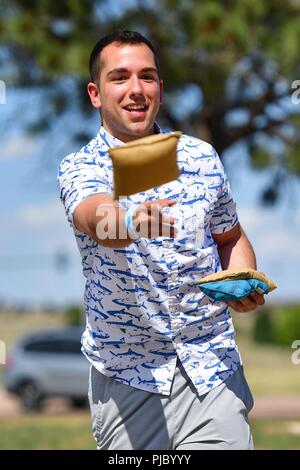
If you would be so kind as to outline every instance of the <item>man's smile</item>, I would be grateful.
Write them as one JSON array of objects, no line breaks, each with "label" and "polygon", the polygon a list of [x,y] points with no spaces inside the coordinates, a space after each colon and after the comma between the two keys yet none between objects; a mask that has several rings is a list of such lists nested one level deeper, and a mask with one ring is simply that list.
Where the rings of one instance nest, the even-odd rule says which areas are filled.
[{"label": "man's smile", "polygon": [[144,116],[149,108],[150,107],[144,104],[128,104],[130,105],[126,105],[123,109],[129,113],[131,117],[140,117]]}]

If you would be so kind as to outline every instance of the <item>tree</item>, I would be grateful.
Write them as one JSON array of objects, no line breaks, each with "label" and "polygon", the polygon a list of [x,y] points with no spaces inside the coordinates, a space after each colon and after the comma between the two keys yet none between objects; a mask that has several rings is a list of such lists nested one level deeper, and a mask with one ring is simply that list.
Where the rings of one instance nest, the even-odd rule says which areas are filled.
[{"label": "tree", "polygon": [[[165,102],[160,115],[161,122],[174,129],[179,129],[213,143],[220,155],[239,141],[244,143],[251,157],[252,167],[259,169],[270,169],[270,182],[263,195],[265,203],[275,203],[283,185],[291,174],[300,176],[300,162],[297,149],[300,136],[300,96],[296,81],[300,76],[298,45],[300,41],[300,0],[222,0],[152,0],[111,1],[105,0],[62,0],[56,3],[49,0],[0,0],[1,9],[0,30],[1,41],[15,66],[13,72],[9,71],[11,83],[29,88],[37,85],[50,88],[51,106],[36,126],[32,126],[32,131],[47,131],[53,120],[68,109],[71,97],[57,85],[63,78],[71,75],[76,83],[78,103],[85,114],[90,110],[86,94],[87,66],[90,50],[99,37],[119,27],[138,30],[150,38],[158,50],[165,87]],[[88,135],[84,132],[76,136],[86,139]]]},{"label": "tree", "polygon": [[80,326],[84,324],[84,311],[82,307],[83,306],[75,305],[70,305],[66,310],[66,321],[69,326]]}]

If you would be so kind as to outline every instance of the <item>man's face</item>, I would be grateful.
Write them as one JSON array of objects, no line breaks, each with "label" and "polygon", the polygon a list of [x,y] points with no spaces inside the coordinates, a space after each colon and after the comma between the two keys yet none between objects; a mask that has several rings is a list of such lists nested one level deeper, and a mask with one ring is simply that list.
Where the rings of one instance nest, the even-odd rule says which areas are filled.
[{"label": "man's face", "polygon": [[161,103],[162,83],[159,79],[153,54],[146,44],[128,45],[122,45],[115,43],[111,43],[102,50],[101,57],[100,79],[98,84],[98,100],[104,128],[110,133],[124,142],[130,141],[154,133],[154,122]]}]

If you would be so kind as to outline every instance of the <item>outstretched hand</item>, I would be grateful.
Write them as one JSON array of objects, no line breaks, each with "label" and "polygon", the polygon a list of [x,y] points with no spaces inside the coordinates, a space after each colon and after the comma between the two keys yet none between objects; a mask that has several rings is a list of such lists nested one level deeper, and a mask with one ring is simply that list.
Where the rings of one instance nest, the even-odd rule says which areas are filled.
[{"label": "outstretched hand", "polygon": [[167,215],[163,215],[161,212],[164,207],[172,207],[176,202],[175,200],[165,199],[159,199],[161,200],[147,201],[140,205],[140,206],[136,211],[133,220],[134,227],[141,237],[150,238],[155,238],[161,236],[171,238],[175,238],[176,234],[175,221],[174,217]]}]

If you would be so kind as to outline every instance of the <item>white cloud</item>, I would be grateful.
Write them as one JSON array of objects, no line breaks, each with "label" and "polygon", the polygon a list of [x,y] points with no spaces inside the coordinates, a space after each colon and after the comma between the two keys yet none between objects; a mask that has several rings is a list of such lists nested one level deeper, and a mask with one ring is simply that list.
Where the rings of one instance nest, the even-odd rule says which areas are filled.
[{"label": "white cloud", "polygon": [[32,204],[24,207],[18,214],[21,221],[27,225],[33,227],[48,226],[52,226],[62,222],[64,215],[63,208],[58,199],[54,200],[51,200],[44,204],[37,205],[37,204],[34,205]]},{"label": "white cloud", "polygon": [[239,219],[243,227],[247,231],[255,232],[265,227],[270,227],[270,228],[278,223],[278,219],[272,210],[262,209],[264,208],[259,207],[241,206],[238,210]]},{"label": "white cloud", "polygon": [[263,254],[270,256],[275,256],[279,258],[285,256],[291,256],[291,263],[295,262],[295,258],[300,258],[300,240],[299,235],[291,232],[287,229],[282,229],[274,232],[271,230],[268,234],[264,234],[261,239],[260,243],[263,248]]},{"label": "white cloud", "polygon": [[31,253],[38,252],[50,252],[67,247],[68,252],[78,255],[78,250],[74,235],[65,215],[63,207],[58,198],[54,198],[42,204],[36,204],[27,205],[11,217],[2,218],[1,223],[6,229],[0,233],[0,245],[9,253],[17,251],[24,252],[30,251]]},{"label": "white cloud", "polygon": [[242,206],[239,211],[239,216],[241,223],[244,228],[258,255],[272,262],[279,260],[284,264],[293,264],[299,262],[300,254],[300,242],[298,222],[300,222],[300,215],[299,210],[297,216],[298,218],[297,223],[291,223],[291,219],[288,213],[284,213],[279,209],[265,209],[261,207],[253,208],[255,207]]},{"label": "white cloud", "polygon": [[38,152],[39,147],[40,143],[37,139],[29,136],[12,136],[5,140],[1,145],[1,154],[0,161],[21,159],[29,156]]},{"label": "white cloud", "polygon": [[[256,255],[258,265],[258,269],[264,272],[278,285],[278,289],[271,293],[266,299],[267,303],[290,301],[297,301],[299,298],[299,290],[298,285],[300,258],[300,242],[299,231],[300,213],[289,209],[279,208],[266,209],[260,206],[255,207],[244,205],[239,207],[239,215],[240,221],[248,236],[254,248]],[[295,215],[297,220],[295,223]]]},{"label": "white cloud", "polygon": [[[23,302],[57,303],[82,301],[84,280],[81,271],[80,257],[75,238],[64,214],[63,207],[58,199],[54,197],[45,203],[27,205],[11,215],[1,219],[1,226],[6,228],[0,232],[0,258],[2,257],[7,268],[0,270],[1,281],[0,290],[0,298]],[[62,254],[66,255],[68,264],[59,269],[58,258]]]}]

